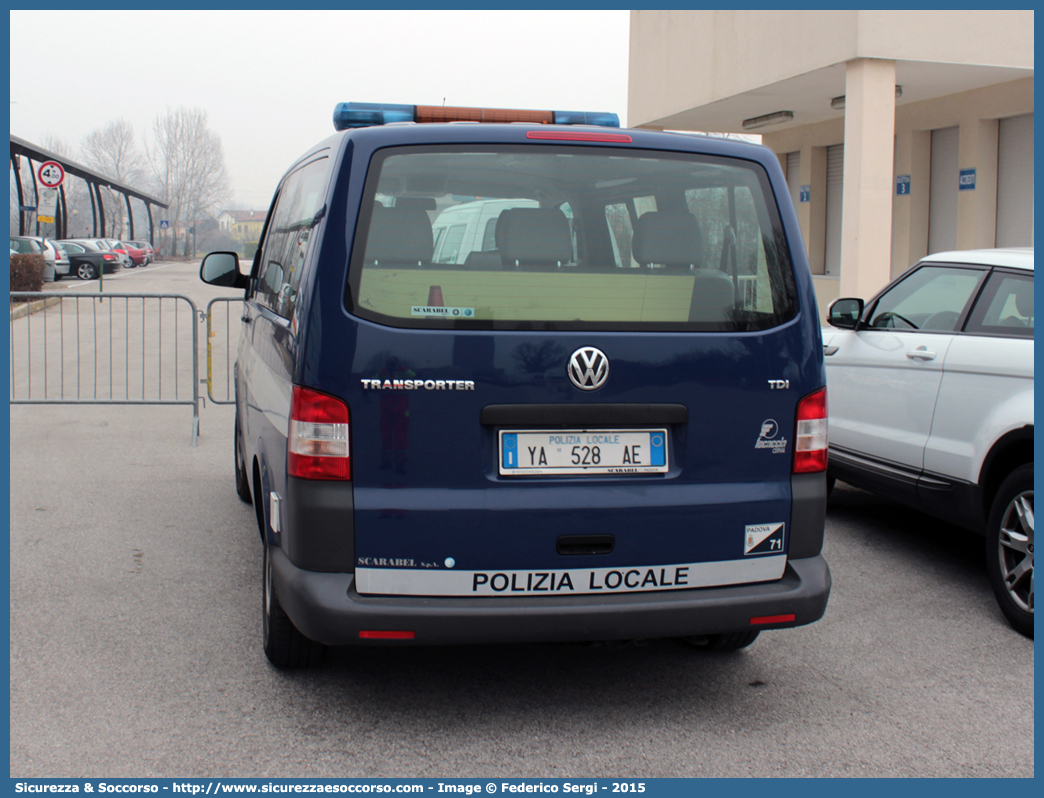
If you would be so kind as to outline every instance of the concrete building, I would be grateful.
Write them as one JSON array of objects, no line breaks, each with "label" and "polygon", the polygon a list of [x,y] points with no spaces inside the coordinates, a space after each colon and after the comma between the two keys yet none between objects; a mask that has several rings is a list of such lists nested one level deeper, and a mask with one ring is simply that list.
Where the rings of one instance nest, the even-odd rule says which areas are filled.
[{"label": "concrete building", "polygon": [[816,285],[821,314],[837,296],[869,297],[925,254],[944,250],[1033,245],[1034,11],[881,11],[631,11],[628,120],[630,127],[763,134],[763,143],[778,153],[795,204]]}]

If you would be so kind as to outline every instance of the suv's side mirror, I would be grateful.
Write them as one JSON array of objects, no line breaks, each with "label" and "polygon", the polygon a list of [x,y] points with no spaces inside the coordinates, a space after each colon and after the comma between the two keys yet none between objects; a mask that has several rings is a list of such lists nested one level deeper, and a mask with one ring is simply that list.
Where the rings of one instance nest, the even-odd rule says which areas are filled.
[{"label": "suv's side mirror", "polygon": [[828,308],[827,322],[832,326],[844,329],[856,329],[863,312],[864,306],[863,300],[858,298],[840,298],[833,301]]},{"label": "suv's side mirror", "polygon": [[201,264],[200,277],[203,282],[216,286],[236,288],[246,288],[249,284],[249,277],[240,273],[239,269],[238,254],[234,252],[213,252],[205,256]]}]

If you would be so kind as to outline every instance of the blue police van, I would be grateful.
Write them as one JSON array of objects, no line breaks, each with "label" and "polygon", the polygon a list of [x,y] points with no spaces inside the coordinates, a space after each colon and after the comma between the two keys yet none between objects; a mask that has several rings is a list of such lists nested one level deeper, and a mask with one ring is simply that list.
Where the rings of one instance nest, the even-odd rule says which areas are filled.
[{"label": "blue police van", "polygon": [[619,127],[616,115],[342,103],[334,111],[336,133],[300,157],[281,179],[250,270],[232,253],[210,253],[200,266],[203,281],[247,291],[235,375],[235,479],[239,497],[253,504],[263,546],[263,648],[273,665],[296,668],[313,662],[324,646],[619,640],[673,637],[713,651],[743,648],[763,630],[806,625],[824,614],[831,578],[823,556],[827,453],[825,372],[813,285],[785,180],[774,153],[756,144]]}]

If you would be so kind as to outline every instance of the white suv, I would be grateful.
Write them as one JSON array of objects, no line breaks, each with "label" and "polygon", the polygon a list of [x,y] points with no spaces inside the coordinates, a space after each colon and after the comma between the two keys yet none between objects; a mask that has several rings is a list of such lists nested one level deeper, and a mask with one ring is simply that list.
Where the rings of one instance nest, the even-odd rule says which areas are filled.
[{"label": "white suv", "polygon": [[841,298],[831,304],[823,337],[829,396],[829,476],[891,498],[986,535],[989,577],[1000,607],[1014,628],[1033,637],[1033,491],[1034,343],[1033,249],[939,252],[920,261],[871,300]]}]

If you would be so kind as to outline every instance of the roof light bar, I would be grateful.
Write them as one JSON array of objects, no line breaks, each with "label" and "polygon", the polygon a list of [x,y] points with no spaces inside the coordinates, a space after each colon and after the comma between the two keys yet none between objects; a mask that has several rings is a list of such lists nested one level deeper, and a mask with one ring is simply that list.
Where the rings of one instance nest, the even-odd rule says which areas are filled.
[{"label": "roof light bar", "polygon": [[354,128],[384,125],[399,122],[431,123],[465,121],[485,123],[509,123],[518,122],[538,124],[589,125],[620,128],[619,118],[615,113],[563,111],[540,111],[532,110],[434,106],[421,106],[375,103],[345,102],[335,106],[333,118],[335,129],[339,131]]}]

